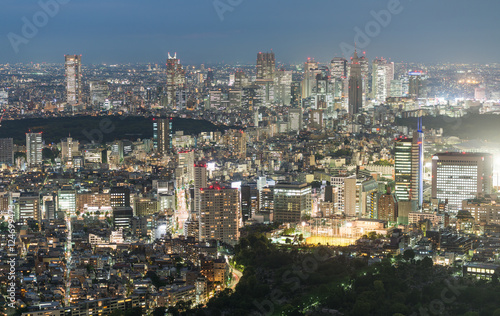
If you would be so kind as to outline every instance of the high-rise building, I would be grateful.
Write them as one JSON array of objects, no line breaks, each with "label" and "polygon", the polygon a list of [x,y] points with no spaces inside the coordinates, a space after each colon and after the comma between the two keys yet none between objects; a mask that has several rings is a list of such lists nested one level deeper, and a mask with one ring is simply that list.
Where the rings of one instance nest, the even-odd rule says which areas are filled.
[{"label": "high-rise building", "polygon": [[11,165],[15,162],[14,161],[13,138],[0,138],[0,165],[3,164]]},{"label": "high-rise building", "polygon": [[484,153],[471,153],[450,152],[435,154],[432,158],[432,197],[443,201],[448,200],[449,211],[457,211],[461,209],[463,200],[476,198],[482,195],[490,194],[492,189],[492,155]]},{"label": "high-rise building", "polygon": [[289,108],[288,121],[288,131],[291,132],[297,132],[302,130],[302,124],[303,120],[302,113],[302,108],[291,108],[290,110]]},{"label": "high-rise building", "polygon": [[282,223],[287,222],[299,222],[303,216],[311,215],[311,187],[306,183],[279,183],[274,186],[274,221]]},{"label": "high-rise building", "polygon": [[319,70],[319,65],[318,63],[313,60],[315,59],[308,58],[308,59],[304,64],[304,77],[301,85],[302,89],[302,98],[304,99],[309,98],[312,94],[316,81],[316,75],[321,74],[321,70]]},{"label": "high-rise building", "polygon": [[393,222],[397,221],[398,211],[398,204],[393,193],[392,195],[389,187],[386,193],[381,195],[378,200],[378,210],[377,219],[382,220]]},{"label": "high-rise building", "polygon": [[41,132],[39,133],[26,133],[26,147],[27,153],[26,158],[28,167],[34,167],[42,165],[42,151],[43,147],[42,134]]},{"label": "high-rise building", "polygon": [[265,53],[259,52],[257,56],[256,73],[256,78],[257,82],[268,81],[272,82],[274,80],[275,70],[275,55],[272,51],[269,53]]},{"label": "high-rise building", "polygon": [[185,72],[181,64],[179,59],[177,58],[176,54],[172,57],[169,52],[166,65],[167,67],[167,81],[166,86],[167,106],[176,108],[177,104],[177,97],[180,90],[184,89],[186,81]]},{"label": "high-rise building", "polygon": [[351,60],[349,82],[349,90],[348,111],[349,115],[354,115],[360,112],[363,106],[363,87],[362,66],[360,62],[360,59],[357,54],[356,50]]},{"label": "high-rise building", "polygon": [[239,238],[239,230],[241,218],[240,205],[240,194],[238,189],[223,188],[218,185],[200,189],[200,216],[199,223],[200,241],[213,239],[222,241],[231,244],[236,244]]},{"label": "high-rise building", "polygon": [[245,132],[241,130],[228,130],[224,136],[225,143],[226,143],[231,153],[235,158],[242,159],[246,158],[247,142],[247,136]]},{"label": "high-rise building", "polygon": [[75,140],[74,140],[70,137],[69,137],[65,139],[67,140],[62,140],[61,143],[61,156],[63,161],[72,161],[73,157],[74,156],[78,156],[80,155],[79,150],[79,142]]},{"label": "high-rise building", "polygon": [[302,101],[302,93],[301,82],[297,81],[293,81],[291,84],[291,106],[294,107],[301,107]]},{"label": "high-rise building", "polygon": [[65,55],[65,65],[66,87],[66,99],[68,104],[73,105],[80,103],[82,100],[82,85],[81,81],[82,77],[81,66],[81,55]]},{"label": "high-rise building", "polygon": [[126,187],[112,187],[110,190],[110,201],[111,207],[130,207],[130,189]]},{"label": "high-rise building", "polygon": [[417,207],[421,207],[423,198],[423,133],[421,129],[421,119],[419,119],[419,126],[418,130],[414,132],[412,138],[402,137],[395,141],[395,194],[398,202],[411,200],[416,201]]},{"label": "high-rise building", "polygon": [[194,202],[193,213],[191,217],[192,220],[196,220],[199,218],[201,201],[201,189],[207,187],[207,166],[205,162],[198,162],[194,167]]},{"label": "high-rise building", "polygon": [[[109,86],[107,81],[102,80],[100,81],[90,81],[90,101],[93,106],[103,107],[105,103],[109,96]],[[152,98],[152,91],[148,87],[146,100],[150,101]],[[108,108],[104,110],[109,110]]]},{"label": "high-rise building", "polygon": [[64,213],[68,216],[75,216],[76,214],[76,190],[75,190],[70,186],[65,186],[59,190],[58,193],[58,211],[60,211]]},{"label": "high-rise building", "polygon": [[16,201],[16,205],[18,217],[15,219],[20,220],[27,220],[32,219],[37,221],[41,221],[40,204],[40,198],[38,194],[22,194]]},{"label": "high-rise building", "polygon": [[408,73],[409,79],[409,97],[410,97],[414,99],[425,98],[427,97],[426,86],[426,76],[424,72],[422,71],[412,71]]},{"label": "high-rise building", "polygon": [[388,61],[383,58],[379,58],[374,60],[372,64],[372,99],[380,103],[384,103],[386,100],[386,98],[390,96],[391,88],[391,83],[394,78],[394,63]]},{"label": "high-rise building", "polygon": [[153,146],[154,150],[160,154],[164,154],[169,153],[172,149],[172,118],[153,118]]},{"label": "high-rise building", "polygon": [[259,191],[255,188],[248,185],[243,185],[245,186],[241,186],[241,207],[243,223],[250,219],[259,212]]},{"label": "high-rise building", "polygon": [[338,100],[344,99],[347,94],[346,89],[348,86],[348,63],[346,59],[341,57],[334,57],[331,62],[331,77],[333,80],[333,90],[334,98]]}]

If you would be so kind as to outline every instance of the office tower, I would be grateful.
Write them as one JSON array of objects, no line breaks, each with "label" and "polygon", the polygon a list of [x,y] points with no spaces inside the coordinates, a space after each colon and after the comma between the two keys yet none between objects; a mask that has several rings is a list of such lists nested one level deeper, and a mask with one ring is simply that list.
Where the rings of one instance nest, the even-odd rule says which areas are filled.
[{"label": "office tower", "polygon": [[408,73],[409,79],[409,93],[408,91],[409,97],[410,97],[414,99],[425,98],[427,97],[426,86],[426,78],[425,73],[422,72],[424,71],[412,71]]},{"label": "office tower", "polygon": [[242,89],[249,85],[249,81],[248,77],[244,71],[240,70],[239,70],[234,73],[235,80],[234,78],[234,83],[233,87],[238,89]]},{"label": "office tower", "polygon": [[62,212],[67,216],[75,216],[76,214],[76,190],[75,190],[70,186],[65,186],[59,190],[58,193],[58,211]]},{"label": "office tower", "polygon": [[187,150],[183,151],[179,151],[178,154],[178,167],[183,168],[183,172],[186,178],[187,182],[194,181],[194,176],[195,154],[194,150]]},{"label": "office tower", "polygon": [[291,98],[290,105],[293,107],[298,108],[296,107],[301,107],[302,103],[302,93],[301,82],[297,81],[293,81],[291,84]]},{"label": "office tower", "polygon": [[378,200],[378,210],[377,219],[391,222],[395,222],[397,220],[398,212],[398,204],[394,196],[391,191],[389,186],[387,193],[381,195]]},{"label": "office tower", "polygon": [[130,189],[126,187],[112,187],[110,190],[110,201],[111,207],[130,207]]},{"label": "office tower", "polygon": [[336,57],[331,60],[331,77],[333,80],[333,93],[335,99],[340,100],[344,98],[347,94],[345,90],[348,86],[347,78],[348,72],[348,64],[346,58]]},{"label": "office tower", "polygon": [[167,81],[166,86],[167,106],[175,108],[177,105],[177,98],[178,92],[184,88],[186,81],[185,75],[185,71],[182,66],[179,59],[177,58],[176,54],[172,57],[169,52],[166,65],[167,67]]},{"label": "office tower", "polygon": [[42,141],[42,132],[38,133],[26,133],[26,147],[27,153],[26,158],[28,167],[34,167],[42,165],[42,148],[43,150]]},{"label": "office tower", "polygon": [[39,221],[41,220],[40,207],[40,198],[38,194],[34,193],[29,193],[25,194],[23,193],[16,201],[16,205],[15,205],[17,209],[15,213],[17,213],[16,220],[20,220],[20,221],[32,219],[32,220]]},{"label": "office tower", "polygon": [[79,142],[74,140],[70,137],[69,137],[65,139],[67,140],[62,140],[61,143],[61,156],[63,161],[72,161],[73,157],[74,156],[78,156],[80,155],[79,148]]},{"label": "office tower", "polygon": [[318,74],[316,77],[315,86],[313,87],[312,96],[311,94],[313,107],[315,109],[328,109],[330,113],[333,108],[334,99],[333,98],[333,91],[331,83],[329,77]]},{"label": "office tower", "polygon": [[125,228],[129,228],[130,226],[130,222],[133,217],[133,209],[129,206],[116,206],[118,207],[113,207],[113,220],[114,228],[116,229]]},{"label": "office tower", "polygon": [[278,71],[277,70],[274,80],[275,87],[274,92],[274,101],[280,105],[289,106],[291,102],[292,94],[292,71],[287,71],[282,69]]},{"label": "office tower", "polygon": [[[90,81],[90,99],[92,105],[96,107],[103,107],[105,103],[109,96],[109,86],[107,81],[102,80],[100,81]],[[152,90],[148,87],[146,98],[150,102],[152,98]],[[105,109],[108,110],[110,109]]]},{"label": "office tower", "polygon": [[257,82],[268,81],[272,82],[274,80],[275,70],[275,54],[271,50],[271,53],[265,53],[259,52],[257,56],[256,73],[256,78]]},{"label": "office tower", "polygon": [[347,60],[344,58],[340,57],[336,57],[332,59],[331,64],[331,70],[330,68],[331,73],[331,77],[334,79],[346,79],[347,77]]},{"label": "office tower", "polygon": [[225,143],[228,147],[229,150],[234,157],[238,159],[245,159],[246,157],[247,141],[247,137],[246,133],[241,130],[228,130],[224,136]]},{"label": "office tower", "polygon": [[311,215],[311,187],[306,183],[279,183],[274,186],[274,221],[279,223],[292,222],[299,222],[302,218],[302,217]]},{"label": "office tower", "polygon": [[492,172],[493,168],[492,155],[484,153],[468,153],[451,152],[447,153],[441,153],[435,154],[432,158],[432,197],[438,199],[442,202],[448,200],[449,210],[456,211],[461,209],[463,200],[476,198],[482,195],[490,194],[492,190]]},{"label": "office tower", "polygon": [[388,61],[383,58],[379,58],[374,60],[372,64],[372,99],[379,103],[383,103],[387,100],[385,99],[390,96],[391,87],[391,83],[394,78],[394,63]]},{"label": "office tower", "polygon": [[153,147],[156,152],[162,155],[171,152],[172,148],[172,118],[153,118]]},{"label": "office tower", "polygon": [[349,115],[354,115],[359,113],[363,106],[363,79],[362,77],[360,59],[355,51],[353,56],[351,60],[350,68],[349,85],[348,92],[349,90],[348,111]]},{"label": "office tower", "polygon": [[302,123],[303,119],[302,114],[302,108],[291,108],[290,110],[289,108],[288,121],[288,131],[291,132],[298,132],[302,130]]},{"label": "office tower", "polygon": [[205,162],[198,162],[194,167],[194,203],[193,213],[191,217],[192,220],[196,220],[199,218],[201,201],[201,189],[207,187],[207,166]]},{"label": "office tower", "polygon": [[241,209],[243,222],[245,222],[253,217],[253,216],[258,214],[259,210],[259,191],[255,188],[248,185],[242,185],[241,188]]},{"label": "office tower", "polygon": [[73,105],[77,104],[82,102],[82,85],[81,81],[82,77],[81,68],[81,55],[65,55],[65,65],[66,87],[66,99],[68,104]]},{"label": "office tower", "polygon": [[400,80],[392,80],[390,86],[391,86],[390,91],[390,97],[401,97],[403,96],[403,92],[402,81]]},{"label": "office tower", "polygon": [[407,201],[411,200],[416,202],[416,207],[421,207],[423,198],[423,135],[421,121],[419,117],[418,130],[414,132],[412,138],[402,137],[395,141],[395,193],[397,201]]},{"label": "office tower", "polygon": [[14,161],[13,138],[0,138],[0,165],[3,164],[11,165],[15,162]]},{"label": "office tower", "polygon": [[239,238],[239,230],[241,218],[240,209],[240,194],[238,189],[223,188],[217,184],[208,188],[202,188],[200,191],[200,216],[199,223],[200,241],[205,241],[213,239],[222,241],[231,244],[236,244]]},{"label": "office tower", "polygon": [[319,66],[317,62],[314,61],[314,59],[308,58],[308,59],[304,64],[304,76],[301,87],[302,87],[302,98],[304,99],[309,98],[312,94],[313,88],[315,84],[317,74],[321,74],[321,70],[319,70]]},{"label": "office tower", "polygon": [[309,129],[314,130],[321,130],[323,127],[323,110],[321,109],[317,110],[311,110],[309,113]]}]

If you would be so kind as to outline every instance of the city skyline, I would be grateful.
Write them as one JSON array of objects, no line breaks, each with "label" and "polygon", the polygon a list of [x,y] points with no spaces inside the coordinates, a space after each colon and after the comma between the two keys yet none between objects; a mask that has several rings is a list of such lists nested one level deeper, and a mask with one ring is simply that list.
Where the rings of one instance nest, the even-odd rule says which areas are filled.
[{"label": "city skyline", "polygon": [[[300,63],[309,56],[325,63],[335,57],[346,57],[356,41],[360,50],[366,51],[369,59],[391,55],[394,62],[466,62],[489,63],[497,62],[494,52],[498,49],[498,44],[492,40],[498,22],[495,16],[500,4],[492,1],[485,1],[487,7],[464,1],[446,1],[438,3],[427,1],[390,0],[386,2],[357,1],[346,3],[327,3],[316,1],[305,3],[294,1],[266,3],[262,1],[234,1],[232,6],[221,0],[194,5],[180,2],[162,4],[122,2],[119,8],[113,2],[75,1],[54,0],[57,6],[50,0],[21,5],[10,0],[0,15],[4,36],[0,43],[4,63],[29,62],[58,62],[61,55],[77,52],[84,55],[87,63],[164,62],[169,53],[177,52],[182,58],[183,64],[216,63],[250,63],[254,61],[256,51],[268,51],[272,48],[282,63]],[[35,30],[24,27],[31,23]],[[389,16],[385,15],[381,11],[389,12]],[[267,10],[260,10],[264,4]]]}]

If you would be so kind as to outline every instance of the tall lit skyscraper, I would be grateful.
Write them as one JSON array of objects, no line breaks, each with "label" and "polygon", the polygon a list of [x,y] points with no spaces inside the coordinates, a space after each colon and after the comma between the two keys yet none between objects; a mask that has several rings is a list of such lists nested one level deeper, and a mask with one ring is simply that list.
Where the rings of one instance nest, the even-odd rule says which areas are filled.
[{"label": "tall lit skyscraper", "polygon": [[419,208],[422,204],[423,196],[423,136],[421,121],[419,117],[418,130],[414,132],[412,138],[403,137],[397,140],[395,144],[395,194],[398,201],[407,201],[411,200],[416,201]]},{"label": "tall lit skyscraper", "polygon": [[26,147],[27,153],[26,157],[27,161],[27,166],[30,167],[40,166],[42,163],[42,151],[43,147],[42,142],[42,132],[38,133],[26,133]]},{"label": "tall lit skyscraper", "polygon": [[316,76],[322,72],[319,69],[319,65],[318,63],[313,60],[315,59],[308,58],[308,59],[304,64],[304,76],[301,87],[302,87],[302,98],[304,99],[308,98],[312,95],[313,89],[316,83]]},{"label": "tall lit skyscraper", "polygon": [[153,118],[153,146],[154,150],[160,154],[165,154],[170,152],[172,148],[172,118]]},{"label": "tall lit skyscraper", "polygon": [[66,99],[68,104],[73,105],[80,103],[82,100],[82,87],[81,80],[82,76],[81,69],[81,55],[65,55],[65,65],[66,87]]},{"label": "tall lit skyscraper", "polygon": [[348,86],[348,82],[347,78],[348,72],[348,64],[346,59],[341,57],[334,57],[331,62],[331,67],[330,71],[334,86],[333,91],[335,99],[343,99],[347,95],[346,90]]},{"label": "tall lit skyscraper", "polygon": [[213,239],[222,241],[231,244],[236,244],[239,238],[239,231],[241,218],[240,203],[240,194],[238,189],[223,188],[218,185],[200,189],[200,218],[199,222],[200,228],[200,240],[204,241]]},{"label": "tall lit skyscraper", "polygon": [[383,58],[375,59],[372,64],[372,99],[382,103],[386,101],[386,98],[390,96],[391,87],[391,83],[394,79],[394,63],[388,61]]},{"label": "tall lit skyscraper", "polygon": [[463,200],[476,198],[481,195],[486,194],[490,194],[492,189],[492,172],[493,168],[492,161],[492,155],[484,153],[471,153],[450,152],[435,154],[432,158],[432,197],[440,199],[443,202],[448,199],[448,205],[450,210],[457,211],[461,209]]},{"label": "tall lit skyscraper", "polygon": [[194,165],[194,210],[192,220],[196,220],[199,218],[201,201],[201,189],[207,187],[207,166],[205,162],[200,162]]},{"label": "tall lit skyscraper", "polygon": [[166,85],[167,101],[167,106],[172,107],[177,107],[177,96],[180,90],[184,88],[186,81],[185,75],[185,71],[182,66],[179,59],[177,57],[175,53],[173,57],[169,53],[166,65],[167,67],[167,81]]},{"label": "tall lit skyscraper", "polygon": [[356,51],[355,51],[351,61],[350,69],[349,86],[349,96],[348,111],[349,115],[353,115],[359,113],[359,112],[363,106],[363,88],[362,67],[361,63]]},{"label": "tall lit skyscraper", "polygon": [[259,52],[257,56],[256,73],[256,79],[259,83],[259,81],[273,81],[275,73],[275,55],[272,51],[269,53],[265,53]]}]

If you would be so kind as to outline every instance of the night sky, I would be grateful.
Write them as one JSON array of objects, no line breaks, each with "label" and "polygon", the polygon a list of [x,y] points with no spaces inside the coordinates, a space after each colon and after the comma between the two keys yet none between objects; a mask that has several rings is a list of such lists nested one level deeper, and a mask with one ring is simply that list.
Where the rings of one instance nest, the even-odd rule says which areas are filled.
[{"label": "night sky", "polygon": [[[307,57],[314,57],[317,61],[326,62],[335,56],[342,56],[341,42],[353,45],[356,27],[362,30],[375,19],[369,12],[385,10],[396,0],[161,0],[60,0],[59,12],[45,22],[38,0],[3,0],[0,15],[0,63],[31,62],[63,62],[63,54],[83,54],[83,63],[116,63],[139,62],[163,63],[168,52],[177,52],[183,64],[214,63],[220,62],[254,64],[257,52],[273,49],[279,62],[302,63]],[[396,62],[447,62],[486,63],[499,62],[500,0],[400,0],[399,14],[391,14],[391,21],[371,38],[368,44],[360,43],[370,60],[381,55]],[[23,18],[32,21],[34,17],[39,17],[38,33],[30,38],[22,36]],[[8,38],[19,40],[17,54]],[[219,14],[215,8],[217,4],[221,7]],[[40,0],[49,2],[58,0]]]}]

